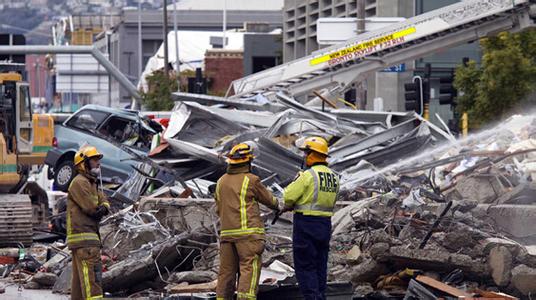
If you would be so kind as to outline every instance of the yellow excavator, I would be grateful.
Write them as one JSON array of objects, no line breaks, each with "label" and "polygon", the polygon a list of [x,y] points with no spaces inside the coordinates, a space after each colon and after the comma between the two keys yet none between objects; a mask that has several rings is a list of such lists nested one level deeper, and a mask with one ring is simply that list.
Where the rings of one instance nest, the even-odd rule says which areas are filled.
[{"label": "yellow excavator", "polygon": [[32,243],[33,229],[48,224],[48,200],[46,192],[35,182],[28,181],[31,169],[42,165],[48,150],[52,147],[54,134],[54,121],[50,115],[40,115],[32,113],[32,107],[28,83],[23,81],[23,75],[25,71],[24,64],[7,62],[0,62],[0,125],[2,129],[0,137],[0,247],[13,246],[28,246]]}]

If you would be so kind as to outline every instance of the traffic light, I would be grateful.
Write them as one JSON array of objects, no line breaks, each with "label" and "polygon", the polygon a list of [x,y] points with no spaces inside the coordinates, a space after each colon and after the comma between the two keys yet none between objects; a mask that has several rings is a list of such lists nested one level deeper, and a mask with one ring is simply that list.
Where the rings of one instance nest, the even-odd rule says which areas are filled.
[{"label": "traffic light", "polygon": [[414,77],[413,83],[407,83],[404,85],[405,91],[405,107],[408,112],[412,110],[418,113],[422,113],[422,105],[421,107],[423,92],[422,90],[423,86],[422,78],[418,77]]},{"label": "traffic light", "polygon": [[453,87],[454,77],[455,76],[451,75],[447,77],[441,77],[440,80],[439,97],[439,101],[441,105],[452,105],[454,102],[456,95],[457,97],[457,92],[454,86]]}]

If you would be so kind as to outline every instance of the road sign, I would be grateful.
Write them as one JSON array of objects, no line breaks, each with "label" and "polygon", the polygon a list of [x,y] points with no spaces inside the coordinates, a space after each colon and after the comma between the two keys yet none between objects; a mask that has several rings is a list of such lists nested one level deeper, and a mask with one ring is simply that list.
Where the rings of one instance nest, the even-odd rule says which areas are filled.
[{"label": "road sign", "polygon": [[396,65],[392,66],[391,66],[382,70],[381,72],[392,72],[399,73],[404,72],[406,71],[406,67],[405,63],[404,63]]}]

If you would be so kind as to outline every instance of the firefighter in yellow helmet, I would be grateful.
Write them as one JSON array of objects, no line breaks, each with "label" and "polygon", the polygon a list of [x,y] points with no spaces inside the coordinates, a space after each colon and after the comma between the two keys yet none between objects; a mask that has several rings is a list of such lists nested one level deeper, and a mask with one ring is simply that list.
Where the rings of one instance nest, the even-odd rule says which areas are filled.
[{"label": "firefighter in yellow helmet", "polygon": [[[227,156],[227,172],[218,180],[215,191],[216,209],[221,222],[220,243],[220,265],[216,291],[218,300],[234,299],[235,289],[237,293],[237,299],[256,299],[257,290],[262,261],[261,256],[264,250],[265,233],[263,220],[260,215],[259,203],[275,210],[279,209],[278,201],[262,183],[258,176],[251,173],[251,163],[254,158],[255,142],[244,142],[233,147]],[[237,274],[239,274],[237,285]]]},{"label": "firefighter in yellow helmet", "polygon": [[304,172],[300,173],[296,180],[286,187],[284,194],[285,207],[283,211],[294,210],[293,227],[293,256],[296,275],[300,289],[305,299],[326,299],[325,295],[327,279],[327,265],[331,232],[331,219],[335,203],[338,197],[339,185],[339,176],[329,168],[327,163],[328,151],[328,142],[322,137],[310,137],[305,140],[301,149],[304,153],[305,163],[308,169]]},{"label": "firefighter in yellow helmet", "polygon": [[102,269],[100,255],[101,244],[98,225],[102,217],[109,213],[109,204],[105,196],[99,188],[100,170],[100,161],[103,156],[94,146],[84,146],[75,154],[74,163],[78,173],[69,186],[67,202],[67,244],[72,253],[72,266],[71,299],[99,299],[103,297],[103,293],[101,281],[102,277]]}]

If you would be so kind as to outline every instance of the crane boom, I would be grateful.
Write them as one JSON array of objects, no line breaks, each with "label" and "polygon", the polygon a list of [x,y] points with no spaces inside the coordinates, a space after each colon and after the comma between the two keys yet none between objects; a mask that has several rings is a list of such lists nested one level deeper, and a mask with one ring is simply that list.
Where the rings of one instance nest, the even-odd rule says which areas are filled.
[{"label": "crane boom", "polygon": [[517,31],[534,26],[530,13],[530,7],[534,0],[467,0],[410,18],[405,21],[359,35],[344,42],[317,51],[307,56],[233,81],[231,85],[234,91],[232,98],[244,98],[276,91],[285,91],[290,95],[296,97],[306,94],[313,90],[329,88],[331,92],[343,93],[354,82],[359,80],[368,73],[380,70],[386,67],[479,39],[503,31]]}]

